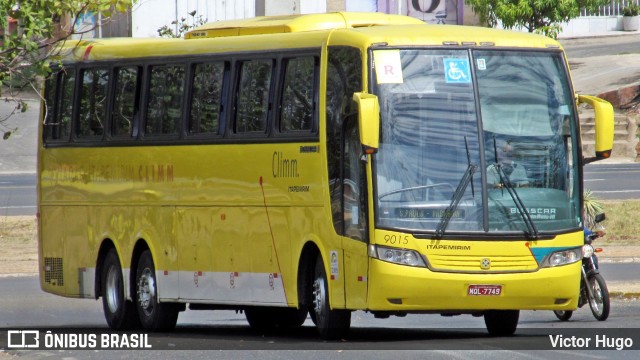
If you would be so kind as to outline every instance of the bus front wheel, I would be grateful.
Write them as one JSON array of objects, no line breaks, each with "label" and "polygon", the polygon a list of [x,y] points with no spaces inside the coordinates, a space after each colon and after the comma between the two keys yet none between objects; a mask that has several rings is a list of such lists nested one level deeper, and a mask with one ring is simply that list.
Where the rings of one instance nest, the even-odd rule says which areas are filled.
[{"label": "bus front wheel", "polygon": [[348,332],[350,326],[351,314],[349,310],[339,310],[330,308],[327,277],[323,261],[320,255],[316,261],[312,286],[312,306],[310,311],[313,312],[312,320],[313,319],[321,336],[325,339],[337,339],[344,338]]},{"label": "bus front wheel", "polygon": [[484,313],[485,324],[488,331],[491,336],[510,336],[514,334],[517,328],[519,317],[519,310],[491,310]]},{"label": "bus front wheel", "polygon": [[124,290],[124,282],[121,265],[115,249],[112,249],[107,252],[102,266],[101,279],[101,291],[104,315],[110,329],[117,330],[123,330],[134,329],[141,326],[136,312],[136,308],[132,301],[126,301]]},{"label": "bus front wheel", "polygon": [[143,328],[150,331],[169,331],[175,328],[180,308],[177,304],[169,303],[160,303],[158,299],[156,280],[155,268],[151,254],[149,250],[145,250],[140,256],[136,274],[136,300],[137,308]]}]

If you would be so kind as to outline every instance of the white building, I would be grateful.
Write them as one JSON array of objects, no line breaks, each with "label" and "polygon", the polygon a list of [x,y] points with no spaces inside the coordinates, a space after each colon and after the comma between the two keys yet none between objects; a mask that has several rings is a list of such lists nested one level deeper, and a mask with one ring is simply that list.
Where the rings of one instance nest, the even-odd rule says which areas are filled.
[{"label": "white building", "polygon": [[[366,11],[408,15],[421,19],[429,23],[440,24],[478,25],[479,21],[469,6],[465,5],[463,0],[138,0],[132,9],[130,17],[124,16],[106,26],[98,27],[95,33],[82,35],[86,37],[109,37],[114,36],[155,37],[159,36],[158,31],[162,26],[175,26],[174,30],[177,34],[177,25],[170,25],[175,21],[180,22],[183,17],[190,25],[194,18],[187,14],[196,11],[195,20],[201,19],[208,22],[246,18],[261,16],[318,13],[337,11]],[[577,36],[622,30],[621,4],[614,0],[610,7],[602,7],[599,12],[590,14],[583,11],[580,17],[562,25],[563,29],[559,36]],[[76,28],[90,28],[96,22],[91,13],[83,18],[84,22],[76,24]],[[627,2],[636,3],[640,0],[623,0]]]}]

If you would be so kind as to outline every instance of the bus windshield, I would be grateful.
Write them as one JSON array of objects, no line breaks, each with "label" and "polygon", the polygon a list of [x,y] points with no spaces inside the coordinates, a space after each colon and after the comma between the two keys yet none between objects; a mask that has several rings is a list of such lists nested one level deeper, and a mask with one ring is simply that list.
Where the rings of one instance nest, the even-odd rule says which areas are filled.
[{"label": "bus windshield", "polygon": [[373,50],[374,68],[372,72],[374,93],[379,97],[381,116],[380,146],[373,163],[375,191],[376,225],[381,228],[440,234],[460,232],[497,233],[527,233],[535,237],[540,232],[554,233],[578,228],[581,224],[579,200],[577,124],[573,97],[560,51],[409,49]]}]

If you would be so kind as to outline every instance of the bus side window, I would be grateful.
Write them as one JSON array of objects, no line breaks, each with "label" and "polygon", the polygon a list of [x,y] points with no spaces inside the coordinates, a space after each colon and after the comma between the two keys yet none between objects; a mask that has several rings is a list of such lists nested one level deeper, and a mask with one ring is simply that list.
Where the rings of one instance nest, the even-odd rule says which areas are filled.
[{"label": "bus side window", "polygon": [[45,105],[44,109],[46,110],[44,124],[45,126],[43,136],[46,141],[54,139],[54,131],[57,127],[56,122],[55,110],[57,105],[56,102],[58,92],[59,82],[61,76],[61,72],[53,72],[45,81],[45,86],[44,99]]},{"label": "bus side window", "polygon": [[297,131],[312,131],[313,120],[314,116],[315,59],[312,55],[306,57],[294,58],[285,60],[285,73],[280,108],[280,132]]},{"label": "bus side window", "polygon": [[245,133],[252,132],[265,133],[267,128],[267,124],[270,101],[270,93],[273,63],[273,60],[254,60],[242,62],[240,66],[239,82],[236,94],[236,114],[234,128],[234,133]]},{"label": "bus side window", "polygon": [[52,130],[52,139],[68,141],[70,134],[70,127],[73,110],[74,89],[75,85],[76,73],[75,69],[63,69],[62,80],[60,81],[61,87],[61,96],[59,105],[57,107],[55,119],[57,120]]},{"label": "bus side window", "polygon": [[358,128],[357,114],[354,116],[349,116],[345,123],[343,150],[343,199],[344,235],[353,239],[364,241],[367,239],[366,213],[367,208],[366,193],[365,163],[361,160],[362,150]]},{"label": "bus side window", "polygon": [[193,69],[193,86],[188,130],[190,134],[215,134],[222,135],[220,124],[221,114],[223,110],[221,106],[225,67],[225,62],[216,62],[214,63],[206,63],[196,64]]},{"label": "bus side window", "polygon": [[138,117],[139,107],[140,76],[141,72],[139,67],[131,66],[116,69],[115,75],[116,81],[114,102],[111,114],[112,118],[113,134],[114,137],[136,137],[134,130],[138,126],[133,122],[139,121]]},{"label": "bus side window", "polygon": [[109,70],[105,68],[100,68],[96,69],[86,69],[82,70],[81,80],[82,82],[80,89],[81,92],[79,116],[75,131],[78,138],[82,138],[93,137],[91,138],[101,137],[104,133],[104,125],[106,118],[106,111],[108,91],[109,75]]},{"label": "bus side window", "polygon": [[345,134],[344,122],[352,115],[356,116],[352,93],[362,91],[362,61],[360,51],[354,48],[337,46],[329,47],[326,84],[326,128],[328,173],[331,201],[332,215],[335,232],[339,234],[345,234],[346,228],[344,220],[346,216],[343,212],[349,205],[344,203],[344,197],[343,192],[349,191],[342,188],[353,184],[346,182],[342,161],[346,161],[342,155],[347,156],[342,152]]},{"label": "bus side window", "polygon": [[185,73],[184,66],[180,65],[164,65],[162,66],[151,66],[151,70],[146,118],[145,134],[150,135],[178,135],[180,128],[180,121],[182,113],[183,91],[184,87]]}]

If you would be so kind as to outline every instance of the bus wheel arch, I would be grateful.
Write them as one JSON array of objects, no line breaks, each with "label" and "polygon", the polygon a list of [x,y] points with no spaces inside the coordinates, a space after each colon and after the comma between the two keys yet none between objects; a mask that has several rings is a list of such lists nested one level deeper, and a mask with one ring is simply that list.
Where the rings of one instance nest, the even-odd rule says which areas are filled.
[{"label": "bus wheel arch", "polygon": [[[312,310],[313,303],[312,300],[312,288],[315,265],[316,260],[320,254],[320,250],[314,242],[310,241],[304,245],[299,258],[297,280],[298,303],[301,308],[303,307]],[[313,314],[311,314],[313,320],[315,321]]]},{"label": "bus wheel arch", "polygon": [[111,239],[107,239],[109,238],[103,240],[97,255],[96,261],[95,276],[94,280],[95,298],[97,301],[102,295],[102,274],[104,266],[104,261],[107,254],[111,249],[115,249],[115,246]]}]

